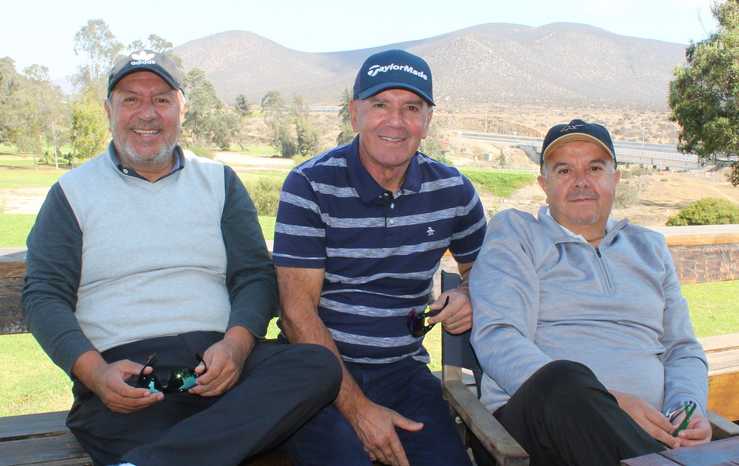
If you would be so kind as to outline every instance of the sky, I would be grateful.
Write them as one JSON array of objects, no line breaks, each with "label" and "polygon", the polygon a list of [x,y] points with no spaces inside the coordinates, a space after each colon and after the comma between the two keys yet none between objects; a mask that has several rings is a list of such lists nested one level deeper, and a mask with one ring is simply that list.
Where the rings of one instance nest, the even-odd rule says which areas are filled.
[{"label": "sky", "polygon": [[119,41],[125,44],[156,34],[177,45],[223,31],[236,30],[251,31],[289,48],[309,52],[322,52],[359,49],[430,37],[484,23],[512,23],[535,27],[555,22],[572,22],[588,24],[619,34],[685,44],[703,39],[716,30],[716,23],[710,11],[712,0],[417,0],[374,0],[361,2],[349,0],[262,0],[258,1],[218,0],[135,0],[111,2],[103,0],[17,0],[3,7],[0,31],[0,57],[8,56],[15,61],[18,72],[32,64],[48,66],[52,79],[73,75],[84,61],[73,52],[75,33],[91,19],[103,19]]}]

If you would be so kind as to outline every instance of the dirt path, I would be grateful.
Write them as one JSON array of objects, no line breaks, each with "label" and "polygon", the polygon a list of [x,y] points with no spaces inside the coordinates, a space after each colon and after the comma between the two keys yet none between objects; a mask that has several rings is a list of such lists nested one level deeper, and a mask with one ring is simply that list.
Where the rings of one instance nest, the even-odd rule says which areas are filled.
[{"label": "dirt path", "polygon": [[48,188],[14,188],[12,189],[0,189],[0,213],[13,214],[34,214],[38,212],[43,202],[48,191]]}]

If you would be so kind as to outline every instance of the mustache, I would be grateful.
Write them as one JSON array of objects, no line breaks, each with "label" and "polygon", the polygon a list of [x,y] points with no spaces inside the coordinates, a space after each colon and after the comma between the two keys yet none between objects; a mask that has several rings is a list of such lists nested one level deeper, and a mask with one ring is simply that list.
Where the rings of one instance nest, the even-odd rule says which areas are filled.
[{"label": "mustache", "polygon": [[596,192],[588,190],[577,190],[567,194],[566,199],[568,201],[595,200],[599,200],[599,196]]}]

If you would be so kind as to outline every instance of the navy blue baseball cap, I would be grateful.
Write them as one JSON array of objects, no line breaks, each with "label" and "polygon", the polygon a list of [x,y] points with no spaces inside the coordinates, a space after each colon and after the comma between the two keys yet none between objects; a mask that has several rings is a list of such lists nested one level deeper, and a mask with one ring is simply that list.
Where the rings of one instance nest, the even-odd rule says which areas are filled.
[{"label": "navy blue baseball cap", "polygon": [[596,123],[588,123],[580,119],[574,119],[566,124],[558,124],[549,129],[545,137],[543,142],[540,160],[540,166],[543,167],[545,159],[550,153],[563,144],[574,141],[584,141],[593,142],[603,147],[609,154],[616,165],[616,155],[610,134],[604,126]]},{"label": "navy blue baseball cap", "polygon": [[410,91],[421,97],[431,105],[435,105],[433,101],[432,78],[430,67],[422,58],[408,52],[397,49],[391,49],[371,55],[363,64],[356,77],[353,90],[353,99],[362,100],[388,89],[400,88]]},{"label": "navy blue baseball cap", "polygon": [[179,89],[184,93],[183,84],[183,74],[181,69],[171,58],[164,54],[148,50],[137,50],[126,56],[122,56],[117,59],[109,74],[108,81],[108,96],[110,96],[117,83],[122,79],[129,74],[140,71],[149,71],[158,75],[174,89]]}]

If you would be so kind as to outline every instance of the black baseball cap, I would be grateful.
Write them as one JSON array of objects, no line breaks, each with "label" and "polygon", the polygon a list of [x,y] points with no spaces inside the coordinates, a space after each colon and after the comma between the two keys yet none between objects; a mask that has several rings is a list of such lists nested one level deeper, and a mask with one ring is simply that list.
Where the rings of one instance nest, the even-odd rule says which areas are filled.
[{"label": "black baseball cap", "polygon": [[391,49],[374,54],[367,58],[361,67],[356,77],[353,90],[353,99],[362,100],[388,89],[398,88],[408,90],[418,95],[431,105],[435,105],[433,100],[432,77],[429,65],[420,57],[405,51],[397,49]]},{"label": "black baseball cap", "polygon": [[557,124],[549,129],[544,139],[541,152],[540,165],[543,167],[547,155],[563,144],[573,141],[584,141],[593,142],[603,147],[609,154],[616,165],[616,155],[610,134],[604,126],[596,123],[588,123],[580,119],[574,119],[566,124]]},{"label": "black baseball cap", "polygon": [[156,52],[149,50],[137,50],[126,56],[120,56],[116,61],[110,72],[108,80],[108,95],[109,97],[116,85],[121,79],[130,74],[141,71],[149,71],[155,73],[168,83],[174,89],[178,89],[184,92],[182,84],[183,80],[183,73],[179,66],[169,57],[165,54]]}]

